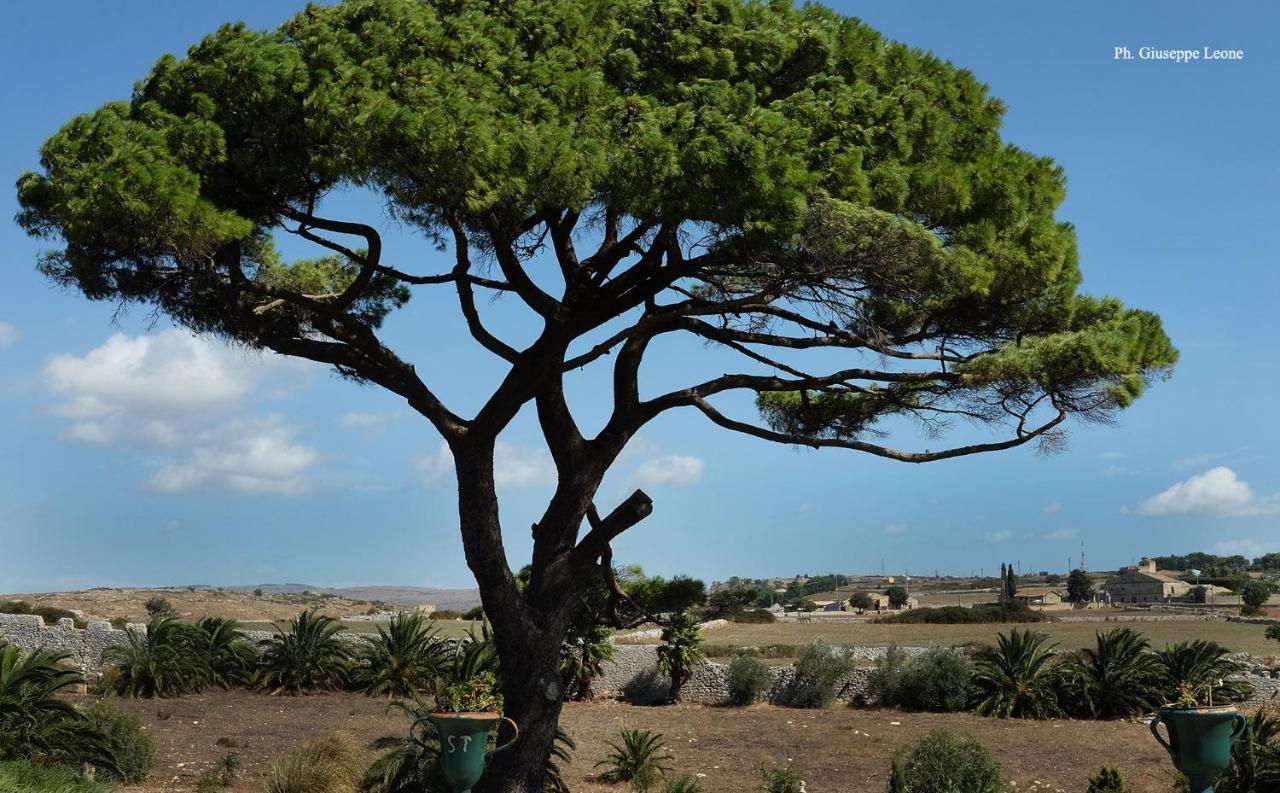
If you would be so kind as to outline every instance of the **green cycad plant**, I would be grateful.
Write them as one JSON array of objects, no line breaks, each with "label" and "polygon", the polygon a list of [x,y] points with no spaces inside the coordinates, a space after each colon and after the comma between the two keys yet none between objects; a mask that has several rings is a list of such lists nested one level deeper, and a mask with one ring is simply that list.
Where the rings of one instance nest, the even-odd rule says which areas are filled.
[{"label": "green cycad plant", "polygon": [[693,667],[704,657],[701,648],[702,639],[696,619],[687,612],[681,611],[673,616],[669,625],[664,628],[661,635],[662,643],[657,649],[658,667],[671,678],[668,699],[672,702],[678,702],[682,688],[692,675]]},{"label": "green cycad plant", "polygon": [[1275,717],[1273,709],[1264,707],[1247,717],[1246,728],[1232,746],[1232,763],[1214,785],[1215,793],[1263,793],[1280,790],[1280,718]]},{"label": "green cycad plant", "polygon": [[599,776],[600,780],[611,784],[629,782],[634,789],[644,791],[654,787],[670,768],[666,763],[673,758],[666,751],[666,744],[662,735],[648,730],[633,730],[623,729],[620,734],[621,741],[608,743],[612,750],[596,767],[605,766],[606,770]]},{"label": "green cycad plant", "polygon": [[975,690],[976,710],[979,714],[1002,717],[1043,718],[1061,713],[1055,690],[1057,674],[1054,664],[1053,644],[1048,644],[1048,637],[1042,633],[1013,629],[1009,634],[998,634],[996,647],[987,649],[980,653],[973,681]]},{"label": "green cycad plant", "polygon": [[397,614],[386,628],[378,627],[378,634],[359,650],[352,676],[353,686],[372,696],[409,697],[429,687],[448,651],[448,645],[438,634],[432,623],[415,611]]},{"label": "green cycad plant", "polygon": [[104,687],[117,695],[139,697],[167,697],[199,692],[212,682],[214,676],[206,650],[207,640],[203,631],[196,626],[165,615],[157,615],[148,620],[146,634],[129,631],[127,644],[109,647],[103,652],[102,661],[108,668],[103,680]]},{"label": "green cycad plant", "polygon": [[23,760],[40,763],[58,763],[76,766],[85,762],[118,775],[120,769],[104,737],[72,703],[59,694],[66,689],[85,682],[80,673],[62,666],[68,655],[39,650],[24,654],[16,646],[0,643],[0,761]]},{"label": "green cycad plant", "polygon": [[1096,633],[1095,646],[1077,651],[1065,664],[1062,677],[1065,700],[1073,702],[1081,714],[1102,719],[1115,719],[1153,711],[1160,703],[1162,668],[1155,655],[1149,651],[1149,642],[1141,635],[1128,627]]},{"label": "green cycad plant", "polygon": [[561,673],[567,690],[572,690],[575,700],[590,700],[592,696],[591,684],[603,671],[603,665],[613,657],[616,648],[610,640],[612,628],[584,619],[581,624],[573,625],[562,647]]},{"label": "green cycad plant", "polygon": [[1161,691],[1166,699],[1182,707],[1238,702],[1248,697],[1251,689],[1247,682],[1233,678],[1241,669],[1241,665],[1227,657],[1230,651],[1216,642],[1197,639],[1173,644],[1154,654],[1162,669]]},{"label": "green cycad plant", "polygon": [[338,620],[307,610],[290,620],[289,630],[277,630],[277,636],[259,642],[262,649],[258,680],[262,687],[272,693],[298,694],[310,691],[340,688],[346,683],[350,671],[352,654],[347,644],[338,635],[342,629]]},{"label": "green cycad plant", "polygon": [[246,637],[235,620],[217,617],[204,617],[196,625],[203,634],[204,642],[203,650],[206,656],[210,671],[210,683],[226,689],[250,684],[255,676],[258,659],[257,649]]}]

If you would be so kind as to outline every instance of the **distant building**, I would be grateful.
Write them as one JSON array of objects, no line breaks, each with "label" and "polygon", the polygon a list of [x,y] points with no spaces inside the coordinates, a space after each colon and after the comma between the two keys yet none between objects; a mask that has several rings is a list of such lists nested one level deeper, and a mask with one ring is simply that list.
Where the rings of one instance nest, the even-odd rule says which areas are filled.
[{"label": "distant building", "polygon": [[1155,560],[1143,558],[1137,566],[1122,568],[1107,580],[1104,586],[1104,591],[1108,600],[1116,604],[1154,604],[1186,599],[1194,585],[1181,580],[1173,575],[1157,572]]},{"label": "distant building", "polygon": [[1018,603],[1028,606],[1060,606],[1066,599],[1066,593],[1062,590],[1054,588],[1033,587],[1018,589],[1015,593],[1014,598]]}]

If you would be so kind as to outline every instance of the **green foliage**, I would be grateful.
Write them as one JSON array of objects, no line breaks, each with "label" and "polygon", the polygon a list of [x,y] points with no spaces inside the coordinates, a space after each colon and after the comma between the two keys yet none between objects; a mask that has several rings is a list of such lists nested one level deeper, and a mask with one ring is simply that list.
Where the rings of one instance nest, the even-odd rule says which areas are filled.
[{"label": "green foliage", "polygon": [[1103,767],[1090,778],[1087,793],[1132,793],[1132,789],[1124,780],[1120,772],[1116,767],[1108,765]]},{"label": "green foliage", "polygon": [[762,769],[761,772],[763,793],[804,793],[804,784],[797,773],[791,767],[783,767],[774,769]]},{"label": "green foliage", "polygon": [[235,752],[228,752],[219,760],[215,770],[222,787],[229,787],[233,785],[239,772],[240,764],[240,760],[239,755]]},{"label": "green foliage", "polygon": [[973,679],[977,711],[980,715],[1026,718],[1044,718],[1061,713],[1056,694],[1057,671],[1054,667],[1053,646],[1045,634],[1024,630],[1013,629],[1009,634],[998,634],[996,647],[986,649],[979,654]]},{"label": "green foliage", "polygon": [[915,608],[904,612],[879,618],[879,622],[893,624],[979,624],[1002,623],[1029,623],[1046,621],[1048,617],[1042,612],[1021,604],[976,604],[971,607],[952,606]]},{"label": "green foliage", "polygon": [[1254,579],[1245,584],[1241,593],[1241,597],[1245,612],[1252,614],[1260,613],[1262,608],[1267,602],[1274,590],[1266,581]]},{"label": "green foliage", "polygon": [[1227,657],[1230,651],[1215,642],[1203,640],[1194,640],[1172,644],[1154,654],[1162,667],[1161,691],[1166,700],[1186,707],[1198,704],[1223,704],[1242,701],[1248,697],[1251,688],[1246,681],[1229,679],[1241,670],[1241,665]]},{"label": "green foliage", "polygon": [[372,696],[408,697],[415,693],[429,688],[448,650],[448,643],[439,636],[434,625],[417,612],[403,612],[395,615],[386,628],[379,626],[377,636],[370,639],[357,653],[357,662],[352,671],[352,682],[354,687]]},{"label": "green foliage", "polygon": [[262,650],[259,673],[259,685],[273,693],[299,694],[310,691],[341,688],[346,684],[351,666],[351,652],[347,644],[338,637],[342,629],[338,621],[310,610],[301,613],[290,621],[288,630],[277,629],[277,636],[259,642]]},{"label": "green foliage", "polygon": [[168,697],[199,692],[212,682],[213,675],[208,654],[206,635],[199,627],[161,614],[148,620],[146,635],[130,632],[127,644],[109,647],[103,652],[102,661],[109,668],[102,685],[117,695],[140,697]]},{"label": "green foliage", "polygon": [[482,606],[475,606],[462,613],[462,619],[466,620],[475,621],[484,620],[485,618],[484,611]]},{"label": "green foliage", "polygon": [[853,668],[853,662],[849,657],[821,641],[817,641],[808,645],[802,650],[793,667],[783,695],[783,704],[798,708],[824,708],[833,703],[838,694],[836,687],[841,677]]},{"label": "green foliage", "polygon": [[1081,715],[1104,719],[1124,718],[1154,711],[1161,703],[1162,668],[1156,656],[1150,652],[1149,643],[1143,636],[1128,627],[1097,633],[1094,647],[1083,649],[1073,654],[1066,662],[1062,671],[1062,702],[1071,704],[1071,710]]},{"label": "green foliage", "polygon": [[436,684],[434,696],[437,710],[458,713],[468,713],[485,712],[501,713],[503,709],[503,699],[496,677],[492,672],[485,671],[474,675],[465,680],[452,682],[442,681]]},{"label": "green foliage", "polygon": [[204,617],[195,624],[203,634],[204,645],[201,649],[208,663],[211,684],[226,688],[250,685],[253,681],[258,661],[258,652],[255,646],[247,639],[235,620],[215,617]]},{"label": "green foliage", "polygon": [[958,711],[968,707],[972,692],[973,665],[964,653],[954,648],[932,647],[921,653],[909,654],[895,645],[891,645],[884,656],[878,659],[869,680],[871,691],[881,704],[911,710],[942,712]]},{"label": "green foliage", "polygon": [[69,610],[45,605],[34,605],[24,600],[14,600],[10,601],[0,602],[0,613],[13,614],[28,614],[40,616],[47,625],[55,624],[61,619],[72,619],[78,627],[83,627],[83,620],[76,617],[75,613]]},{"label": "green foliage", "polygon": [[61,693],[66,689],[84,682],[80,674],[61,665],[69,655],[38,650],[22,655],[17,647],[0,642],[0,761],[26,760],[43,764],[54,763],[76,766],[87,763],[110,773],[121,773],[121,768],[104,737]]},{"label": "green foliage", "polygon": [[622,729],[619,742],[608,742],[611,752],[595,766],[605,767],[605,771],[598,776],[601,781],[612,784],[627,782],[636,790],[646,791],[654,787],[670,768],[666,763],[673,758],[666,751],[666,744],[662,735],[648,730],[636,730]]},{"label": "green foliage", "polygon": [[114,793],[114,786],[85,780],[71,769],[63,766],[44,766],[25,761],[0,762],[0,793]]},{"label": "green foliage", "polygon": [[177,618],[176,610],[168,600],[160,596],[153,596],[144,603],[144,607],[149,617],[157,617],[161,616],[173,618]]},{"label": "green foliage", "polygon": [[1273,709],[1264,707],[1246,716],[1246,729],[1232,746],[1230,765],[1214,784],[1215,793],[1257,793],[1280,790],[1280,719],[1276,718]]},{"label": "green foliage", "polygon": [[735,705],[748,705],[769,694],[773,679],[769,665],[755,658],[745,655],[737,655],[728,666],[726,672],[726,685],[730,702]]},{"label": "green foliage", "polygon": [[323,735],[283,758],[274,761],[266,772],[265,793],[358,793],[364,774],[364,767],[360,747],[348,733],[334,731]]},{"label": "green foliage", "polygon": [[1067,599],[1073,603],[1081,603],[1091,601],[1094,596],[1094,583],[1084,570],[1076,568],[1069,573],[1067,583]]},{"label": "green foliage", "polygon": [[681,689],[691,676],[695,665],[704,658],[700,648],[702,641],[697,620],[687,612],[682,611],[675,614],[662,632],[661,637],[662,644],[657,648],[658,666],[670,679],[669,700],[675,702],[679,700]]},{"label": "green foliage", "polygon": [[728,615],[727,619],[731,622],[741,624],[773,624],[777,622],[777,618],[774,613],[766,609],[751,609],[738,612]]},{"label": "green foliage", "polygon": [[851,606],[861,612],[869,608],[874,604],[870,593],[863,591],[853,593],[849,600]]},{"label": "green foliage", "polygon": [[561,674],[567,690],[573,690],[575,699],[588,700],[592,698],[591,686],[593,679],[602,673],[604,664],[614,656],[615,646],[610,640],[612,629],[597,623],[585,612],[572,622],[561,651]]},{"label": "green foliage", "polygon": [[697,780],[690,776],[686,775],[670,781],[662,788],[662,793],[705,793],[705,789],[700,784]]},{"label": "green foliage", "polygon": [[899,753],[895,759],[901,770],[891,773],[891,785],[896,777],[899,790],[905,793],[1004,793],[1007,789],[1002,779],[999,764],[986,747],[974,739],[941,730],[928,734],[913,746]]},{"label": "green foliage", "polygon": [[209,769],[202,773],[197,779],[195,789],[195,793],[219,793],[224,786],[223,786],[218,773],[216,769]]},{"label": "green foliage", "polygon": [[712,592],[708,599],[704,614],[705,619],[735,618],[754,606],[758,599],[758,593],[755,589],[747,588],[730,589],[726,588],[721,588]]},{"label": "green foliage", "polygon": [[84,707],[82,712],[91,729],[100,735],[113,762],[111,767],[102,768],[96,775],[97,780],[108,782],[118,781],[130,784],[140,783],[155,767],[155,749],[141,720],[109,702],[95,701]]},{"label": "green foliage", "polygon": [[1266,627],[1264,636],[1270,640],[1280,641],[1280,624],[1271,624]]},{"label": "green foliage", "polygon": [[907,591],[904,587],[895,585],[886,589],[885,593],[888,597],[890,606],[895,609],[904,607],[908,603],[909,597]]}]

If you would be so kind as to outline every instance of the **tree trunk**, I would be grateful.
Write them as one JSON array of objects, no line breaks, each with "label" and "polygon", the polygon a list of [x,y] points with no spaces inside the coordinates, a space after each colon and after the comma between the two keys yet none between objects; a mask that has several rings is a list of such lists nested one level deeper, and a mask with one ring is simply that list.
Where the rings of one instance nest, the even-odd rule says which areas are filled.
[{"label": "tree trunk", "polygon": [[564,694],[559,667],[559,640],[552,641],[548,635],[511,637],[499,642],[502,671],[505,715],[514,720],[520,728],[520,737],[510,749],[494,756],[480,787],[486,793],[542,793],[547,764],[554,742]]}]

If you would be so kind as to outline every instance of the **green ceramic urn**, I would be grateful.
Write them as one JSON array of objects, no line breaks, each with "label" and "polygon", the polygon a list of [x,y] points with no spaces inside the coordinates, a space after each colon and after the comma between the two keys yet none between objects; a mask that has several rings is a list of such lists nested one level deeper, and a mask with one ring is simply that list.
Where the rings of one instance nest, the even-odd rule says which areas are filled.
[{"label": "green ceramic urn", "polygon": [[[1233,707],[1209,707],[1182,708],[1163,707],[1150,725],[1153,736],[1168,750],[1176,768],[1186,776],[1190,783],[1190,793],[1212,793],[1214,780],[1227,768],[1231,760],[1232,745],[1246,727],[1246,718]],[[1161,736],[1158,727],[1163,722],[1169,737],[1167,741]]]},{"label": "green ceramic urn", "polygon": [[[438,731],[440,738],[440,755],[443,774],[453,786],[455,793],[468,793],[483,773],[488,756],[504,750],[512,745],[518,737],[519,731],[515,722],[496,713],[465,713],[437,712],[429,715],[428,719]],[[490,730],[504,720],[511,725],[515,734],[504,744],[489,750],[487,746]]]}]

